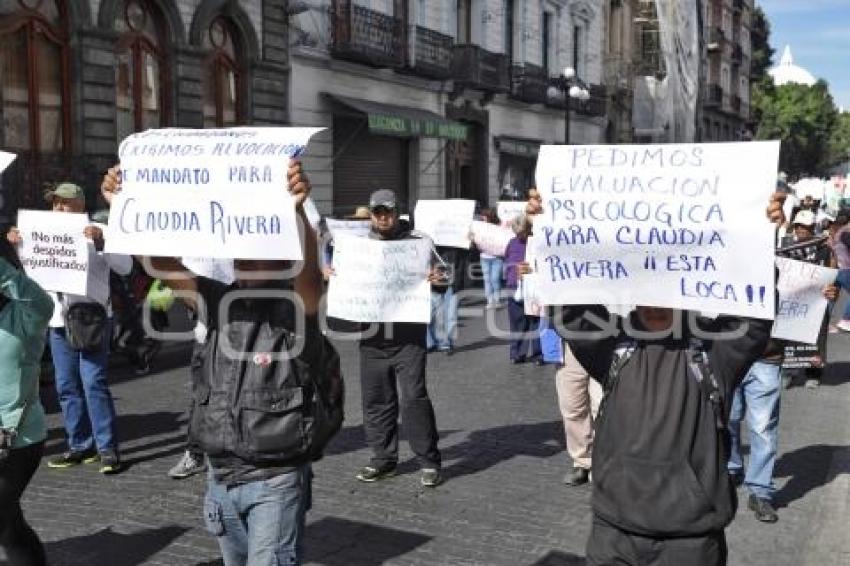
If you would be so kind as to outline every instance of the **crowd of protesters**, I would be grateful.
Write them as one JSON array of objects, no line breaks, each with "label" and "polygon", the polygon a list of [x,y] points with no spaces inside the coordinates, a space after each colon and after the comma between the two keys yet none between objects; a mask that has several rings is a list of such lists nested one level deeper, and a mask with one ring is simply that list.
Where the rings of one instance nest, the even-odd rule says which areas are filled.
[{"label": "crowd of protesters", "polygon": [[[736,513],[735,485],[747,486],[749,507],[761,522],[776,522],[773,478],[782,384],[818,386],[825,359],[823,336],[806,367],[784,367],[797,346],[769,340],[771,323],[724,316],[699,323],[720,333],[747,323],[747,331],[734,340],[707,342],[688,334],[674,338],[669,332],[683,312],[643,306],[620,318],[601,305],[580,305],[531,315],[524,304],[523,277],[534,270],[526,258],[535,215],[542,211],[539,195],[531,188],[525,213],[505,222],[493,208],[478,211],[478,220],[509,226],[512,236],[502,255],[433,245],[427,278],[431,286],[431,323],[383,323],[359,344],[364,430],[372,458],[355,474],[358,480],[372,484],[396,475],[400,419],[421,467],[420,485],[436,489],[443,481],[437,422],[427,387],[428,354],[453,354],[458,339],[458,307],[471,265],[480,265],[484,309],[505,309],[512,335],[504,359],[512,364],[553,362],[555,383],[571,465],[563,480],[569,487],[594,482],[593,521],[587,552],[588,564],[726,564],[725,529]],[[111,293],[82,296],[45,293],[22,273],[15,251],[24,238],[16,228],[9,229],[0,260],[0,322],[4,331],[0,349],[0,430],[12,430],[6,457],[0,461],[0,542],[12,564],[46,564],[42,546],[22,516],[20,497],[39,464],[45,441],[44,415],[38,397],[38,366],[46,340],[49,344],[68,449],[46,465],[57,470],[97,461],[103,474],[122,472],[114,403],[106,380],[110,350],[121,352],[140,375],[148,372],[160,343],[140,323],[142,304],[154,306],[153,330],[164,328],[175,291],[195,320],[195,339],[190,367],[189,427],[186,451],[168,474],[177,479],[209,471],[203,512],[207,529],[217,538],[225,565],[301,564],[306,513],[311,504],[312,465],[341,425],[343,390],[339,357],[319,325],[320,303],[327,281],[334,277],[332,245],[323,247],[303,208],[312,187],[298,161],[290,162],[287,189],[294,197],[302,237],[304,262],[297,274],[287,274],[291,262],[235,259],[233,280],[224,282],[193,273],[180,258],[131,257],[104,253],[104,226],[94,221],[86,229],[91,267],[111,283]],[[786,219],[782,207],[787,194],[779,190],[767,204],[767,216],[777,224],[777,255],[841,269],[836,283],[822,291],[834,303],[839,288],[850,289],[850,214],[843,211],[833,218],[819,218],[819,202],[805,199]],[[381,188],[348,219],[372,222],[368,238],[385,241],[429,238],[402,216],[394,191]],[[593,333],[600,329],[585,315],[617,320],[615,335],[599,339],[556,339],[556,356],[546,355],[542,338],[556,316],[562,328]],[[242,288],[296,292],[304,302],[305,336],[293,337],[294,307],[282,300],[236,296]],[[83,189],[64,182],[46,194],[54,212],[84,213],[87,207]],[[122,188],[119,168],[108,171],[100,191],[108,205]],[[751,451],[746,471],[741,454],[741,422],[748,421]],[[281,364],[278,359],[300,337],[304,345],[297,358]],[[841,321],[828,331],[850,330],[850,306]],[[637,328],[659,337],[636,340],[625,329]],[[232,356],[228,348],[235,342],[247,356]],[[668,424],[672,414],[679,420],[674,431]],[[233,302],[225,313],[217,307]]]}]

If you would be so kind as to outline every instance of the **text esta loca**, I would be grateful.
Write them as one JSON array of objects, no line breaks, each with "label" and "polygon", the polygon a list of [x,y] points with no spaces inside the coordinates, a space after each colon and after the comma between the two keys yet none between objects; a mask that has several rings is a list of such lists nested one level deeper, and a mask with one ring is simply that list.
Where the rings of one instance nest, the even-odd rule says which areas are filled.
[{"label": "text esta loca", "polygon": [[[281,219],[277,214],[237,215],[226,214],[224,206],[216,201],[209,201],[208,215],[204,215],[197,210],[149,211],[136,209],[137,203],[136,198],[127,198],[121,209],[118,222],[119,228],[123,233],[190,232],[205,232],[220,237],[223,244],[227,243],[227,238],[231,236],[256,235],[281,235]],[[202,216],[207,222],[201,222]]]}]

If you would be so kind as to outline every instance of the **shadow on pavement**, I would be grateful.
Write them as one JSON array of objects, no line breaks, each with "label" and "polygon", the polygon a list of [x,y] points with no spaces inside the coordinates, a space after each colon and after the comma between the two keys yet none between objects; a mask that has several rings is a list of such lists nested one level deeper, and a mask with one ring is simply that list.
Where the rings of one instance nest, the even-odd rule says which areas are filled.
[{"label": "shadow on pavement", "polygon": [[[775,495],[775,500],[777,507],[786,507],[791,503],[806,496],[812,490],[832,482],[838,475],[831,467],[833,459],[841,452],[850,454],[850,446],[812,445],[782,455],[777,462],[774,473],[775,478],[790,478],[787,482]],[[849,469],[843,469],[837,473],[850,473]]]},{"label": "shadow on pavement", "polygon": [[530,566],[585,566],[585,558],[569,553],[558,551],[550,551],[548,554]]},{"label": "shadow on pavement", "polygon": [[189,529],[185,527],[168,526],[130,534],[116,533],[109,527],[92,534],[69,538],[64,540],[47,544],[46,549],[51,564],[79,564],[92,565],[96,564],[109,565],[134,566],[142,564],[150,557],[169,545]]},{"label": "shadow on pavement", "polygon": [[821,383],[821,385],[830,386],[840,386],[847,382],[850,377],[850,362],[839,362],[837,363],[831,363],[827,365],[824,371]]},{"label": "shadow on pavement", "polygon": [[454,478],[479,472],[519,455],[541,458],[548,458],[564,451],[565,441],[562,420],[529,424],[509,425],[471,432],[462,443],[453,445],[442,451],[443,461],[460,460],[444,468],[445,478]]},{"label": "shadow on pavement", "polygon": [[305,546],[307,556],[305,562],[313,562],[325,566],[378,566],[394,558],[408,553],[431,540],[431,536],[333,517],[325,517],[307,526]]}]

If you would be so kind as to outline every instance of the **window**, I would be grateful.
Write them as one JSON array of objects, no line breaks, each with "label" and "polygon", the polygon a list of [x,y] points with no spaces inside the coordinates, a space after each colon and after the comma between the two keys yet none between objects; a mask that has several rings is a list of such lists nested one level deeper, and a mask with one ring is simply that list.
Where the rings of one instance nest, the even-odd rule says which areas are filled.
[{"label": "window", "polygon": [[243,86],[244,74],[239,67],[241,59],[232,24],[222,16],[212,21],[204,38],[204,46],[211,52],[205,64],[203,117],[205,128],[222,127],[229,127],[243,122]]},{"label": "window", "polygon": [[515,0],[505,0],[504,7],[504,36],[503,40],[504,46],[504,51],[507,56],[509,61],[514,62],[514,38],[515,28],[514,26]]},{"label": "window", "polygon": [[0,0],[0,117],[2,121],[0,128],[0,146],[13,151],[29,153],[35,157],[43,153],[59,153],[70,149],[69,67],[67,11],[64,3],[44,0]]},{"label": "window", "polygon": [[542,68],[547,71],[547,73],[551,71],[552,58],[551,53],[553,41],[552,40],[552,12],[543,12],[542,47]]},{"label": "window", "polygon": [[582,33],[583,29],[579,26],[574,26],[573,31],[573,56],[572,67],[580,77],[582,69],[580,65],[582,60],[581,48],[583,39]]},{"label": "window", "polygon": [[164,30],[161,15],[149,0],[127,0],[115,21],[116,28],[122,35],[117,45],[116,88],[117,138],[119,142],[134,132],[168,125],[167,99],[164,87],[167,63],[162,49]]},{"label": "window", "polygon": [[457,44],[468,44],[472,43],[472,23],[471,4],[472,0],[457,0]]}]

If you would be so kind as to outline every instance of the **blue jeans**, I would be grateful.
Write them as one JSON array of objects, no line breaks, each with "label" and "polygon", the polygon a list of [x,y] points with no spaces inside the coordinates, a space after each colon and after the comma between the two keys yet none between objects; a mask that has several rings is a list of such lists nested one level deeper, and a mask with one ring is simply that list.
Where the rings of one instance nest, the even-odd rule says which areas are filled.
[{"label": "blue jeans", "polygon": [[303,465],[290,472],[281,474],[272,478],[229,487],[214,480],[212,466],[208,476],[208,485],[204,506],[204,518],[207,530],[217,538],[225,566],[299,566],[303,558],[303,540],[306,512],[311,508],[311,491],[312,473],[310,465]]},{"label": "blue jeans", "polygon": [[497,258],[482,258],[481,263],[484,285],[486,299],[488,304],[495,304],[499,302],[501,289],[501,281],[503,265],[503,258],[495,257]]},{"label": "blue jeans", "polygon": [[780,366],[757,361],[751,368],[735,392],[730,416],[729,427],[731,438],[731,447],[728,470],[734,473],[741,473],[744,465],[740,451],[741,441],[741,422],[746,414],[748,427],[750,431],[750,451],[749,464],[745,478],[745,485],[752,494],[762,499],[771,500],[776,490],[773,480],[773,472],[777,453],[778,425],[780,409],[780,393],[781,389]]},{"label": "blue jeans", "polygon": [[[841,269],[838,274],[835,283],[838,287],[850,293],[850,269]],[[841,320],[850,320],[850,301],[848,301],[845,306],[844,312]]]},{"label": "blue jeans", "polygon": [[106,373],[108,364],[111,333],[111,321],[105,330],[101,348],[93,352],[83,352],[73,349],[67,341],[64,328],[50,328],[49,339],[55,374],[55,384],[64,419],[64,423],[70,451],[85,451],[95,448],[100,452],[117,450],[117,443],[115,435],[115,411],[113,399],[108,386]]},{"label": "blue jeans", "polygon": [[431,320],[427,330],[427,349],[435,348],[442,350],[447,350],[453,347],[456,334],[458,311],[457,299],[451,286],[443,293],[431,292]]}]

